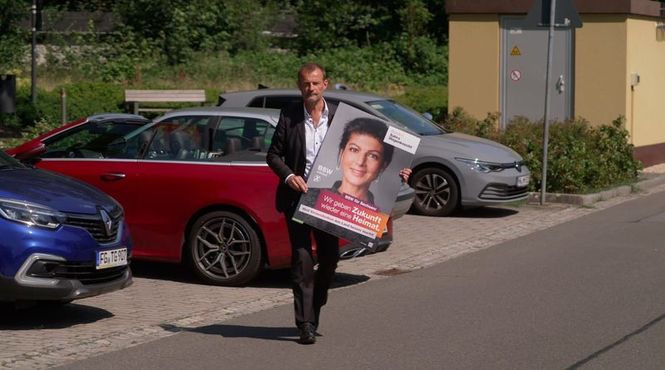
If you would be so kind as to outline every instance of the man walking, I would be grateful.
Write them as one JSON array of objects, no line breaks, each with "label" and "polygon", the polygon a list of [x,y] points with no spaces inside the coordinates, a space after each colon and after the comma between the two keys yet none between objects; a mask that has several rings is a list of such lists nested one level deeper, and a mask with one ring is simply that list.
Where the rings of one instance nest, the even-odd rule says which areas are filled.
[{"label": "man walking", "polygon": [[[270,167],[280,178],[276,199],[277,210],[285,214],[292,251],[291,269],[295,322],[300,334],[299,343],[304,344],[314,344],[316,340],[315,334],[318,326],[321,307],[326,304],[329,287],[334,278],[339,256],[338,238],[320,230],[292,221],[293,216],[301,193],[308,192],[306,180],[332,120],[337,106],[326,102],[322,95],[328,85],[325,69],[316,63],[307,63],[301,67],[298,73],[298,87],[302,95],[302,101],[291,105],[283,109],[267,155],[267,162]],[[314,271],[315,262],[312,253],[312,234],[316,241],[318,265],[318,269]]]}]

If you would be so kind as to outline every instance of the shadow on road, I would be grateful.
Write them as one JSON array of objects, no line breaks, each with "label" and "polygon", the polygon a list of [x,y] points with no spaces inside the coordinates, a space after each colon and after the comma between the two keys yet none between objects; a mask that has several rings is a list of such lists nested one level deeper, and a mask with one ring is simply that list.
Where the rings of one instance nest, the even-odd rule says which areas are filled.
[{"label": "shadow on road", "polygon": [[[253,282],[247,285],[256,288],[278,288],[291,289],[290,273],[290,269],[282,269],[278,270],[267,270],[261,273],[261,275]],[[365,275],[359,275],[336,272],[331,288],[335,288],[348,286],[357,284],[370,280],[369,276]]]},{"label": "shadow on road", "polygon": [[[486,206],[482,207],[477,207],[465,208],[458,210],[451,215],[444,217],[448,219],[463,218],[502,218],[511,216],[520,212],[517,208],[511,208],[510,206],[494,207],[489,207]],[[409,217],[413,217],[427,219],[437,219],[433,216],[426,216],[409,213]],[[400,222],[398,219],[396,222]]]},{"label": "shadow on road", "polygon": [[451,216],[454,218],[502,218],[517,214],[518,210],[517,209],[498,207],[479,207],[477,208],[464,209]]},{"label": "shadow on road", "polygon": [[131,267],[134,278],[135,277],[164,280],[185,283],[203,284],[203,282],[194,275],[188,268],[181,264],[175,263],[170,263],[147,261],[131,261]]},{"label": "shadow on road", "polygon": [[19,306],[4,304],[0,307],[0,330],[22,330],[45,329],[62,329],[81,324],[88,324],[114,316],[111,312],[95,307],[77,304],[37,303],[32,303]]},{"label": "shadow on road", "polygon": [[[163,280],[191,284],[205,285],[206,283],[201,280],[196,276],[185,266],[178,264],[157,262],[139,261],[132,261],[131,267],[134,277]],[[270,270],[265,270],[252,282],[246,285],[247,287],[262,288],[278,288],[291,289],[290,276],[290,271],[287,267],[286,269]],[[337,272],[333,284],[333,288],[357,284],[369,280],[369,277],[365,275],[356,275]]]},{"label": "shadow on road", "polygon": [[298,336],[298,330],[294,327],[265,327],[251,326],[233,325],[217,324],[195,328],[184,328],[167,324],[161,324],[162,329],[172,332],[190,332],[213,335],[218,335],[227,338],[253,338],[271,340],[296,342]]}]

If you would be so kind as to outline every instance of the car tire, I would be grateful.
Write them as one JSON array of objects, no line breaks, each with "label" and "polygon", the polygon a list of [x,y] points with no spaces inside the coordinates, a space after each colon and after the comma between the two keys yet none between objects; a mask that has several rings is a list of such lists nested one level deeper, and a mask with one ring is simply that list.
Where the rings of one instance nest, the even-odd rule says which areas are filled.
[{"label": "car tire", "polygon": [[415,198],[412,205],[412,211],[415,213],[428,216],[436,216],[440,217],[447,216],[456,211],[459,205],[459,188],[455,179],[448,171],[440,168],[429,167],[418,170],[412,178],[411,186],[415,189]]},{"label": "car tire", "polygon": [[262,256],[262,250],[259,238],[255,230],[246,219],[236,213],[227,211],[214,211],[199,217],[190,230],[187,240],[189,259],[195,273],[206,282],[214,285],[235,286],[244,285],[256,277],[260,271]]}]

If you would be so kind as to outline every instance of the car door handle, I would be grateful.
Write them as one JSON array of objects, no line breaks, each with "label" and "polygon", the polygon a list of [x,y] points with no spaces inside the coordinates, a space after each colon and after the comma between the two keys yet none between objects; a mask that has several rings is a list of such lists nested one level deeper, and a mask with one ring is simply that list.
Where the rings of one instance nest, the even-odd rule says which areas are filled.
[{"label": "car door handle", "polygon": [[126,178],[126,174],[124,173],[106,173],[101,175],[101,179],[105,181],[117,181]]}]

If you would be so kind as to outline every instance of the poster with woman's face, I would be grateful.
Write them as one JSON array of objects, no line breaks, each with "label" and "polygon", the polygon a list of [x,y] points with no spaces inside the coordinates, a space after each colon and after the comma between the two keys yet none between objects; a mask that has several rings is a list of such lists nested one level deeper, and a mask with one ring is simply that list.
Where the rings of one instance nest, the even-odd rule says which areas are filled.
[{"label": "poster with woman's face", "polygon": [[418,147],[420,139],[390,123],[346,104],[342,103],[338,107],[307,179],[308,192],[302,195],[293,218],[296,221],[305,223],[352,242],[357,242],[372,247],[385,232],[389,216],[402,183],[399,173],[401,169],[410,167],[413,155]]}]

